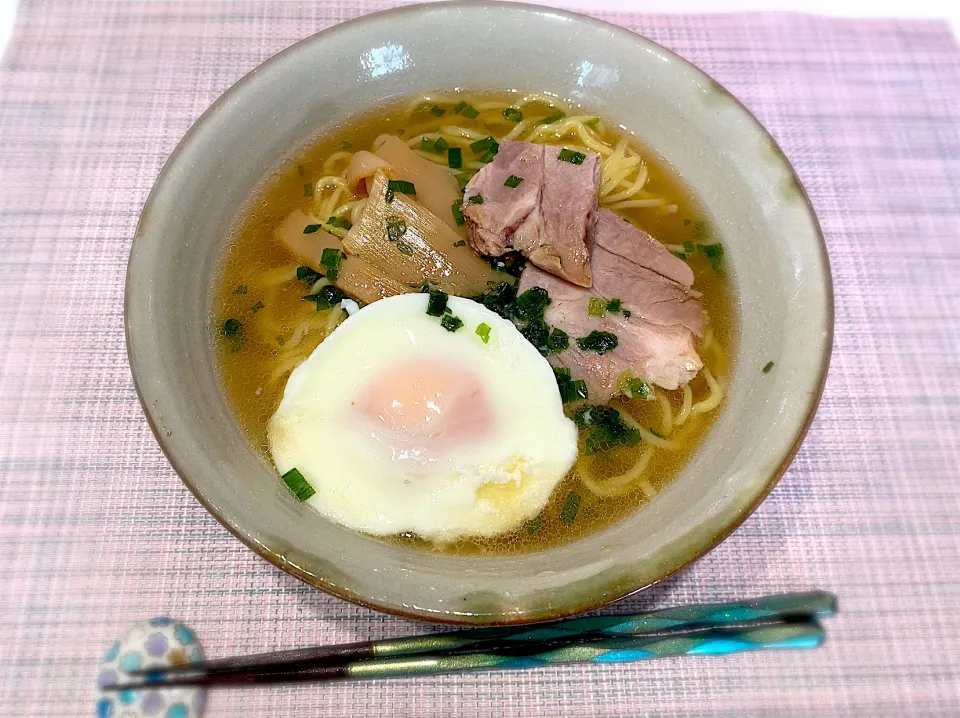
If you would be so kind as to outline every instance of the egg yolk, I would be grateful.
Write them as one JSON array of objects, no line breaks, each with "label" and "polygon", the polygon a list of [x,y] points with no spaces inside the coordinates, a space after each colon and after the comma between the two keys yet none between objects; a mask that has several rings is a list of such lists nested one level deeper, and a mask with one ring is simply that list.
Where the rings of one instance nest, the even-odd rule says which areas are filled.
[{"label": "egg yolk", "polygon": [[387,441],[402,453],[431,454],[442,453],[451,448],[483,439],[493,428],[494,418],[490,403],[479,377],[467,367],[436,360],[419,360],[396,365],[378,374],[361,391],[354,405],[361,416],[372,427],[375,438]]}]

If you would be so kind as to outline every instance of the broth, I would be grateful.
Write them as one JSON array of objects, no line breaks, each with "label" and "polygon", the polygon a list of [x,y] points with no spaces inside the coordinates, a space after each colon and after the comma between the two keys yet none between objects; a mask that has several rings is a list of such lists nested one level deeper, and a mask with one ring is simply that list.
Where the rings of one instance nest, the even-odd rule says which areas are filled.
[{"label": "broth", "polygon": [[[698,352],[720,387],[729,385],[732,368],[729,360],[738,337],[732,288],[717,252],[691,250],[691,244],[710,244],[710,232],[695,201],[662,160],[616,128],[550,98],[504,93],[440,93],[394,104],[355,119],[318,139],[266,179],[227,236],[226,251],[211,301],[211,323],[214,328],[218,368],[226,396],[247,439],[269,463],[266,428],[281,399],[288,374],[343,317],[338,307],[318,313],[312,303],[302,301],[305,286],[294,279],[297,260],[274,235],[274,230],[297,208],[324,218],[351,199],[343,193],[336,198],[317,179],[341,172],[351,151],[370,148],[377,135],[394,134],[406,140],[453,125],[500,139],[521,127],[502,113],[503,107],[521,107],[526,126],[516,139],[531,131],[542,133],[537,141],[566,146],[583,146],[574,129],[559,137],[566,125],[561,121],[545,124],[537,122],[563,110],[570,116],[586,116],[590,134],[612,148],[627,137],[628,147],[642,156],[648,175],[636,207],[601,201],[684,257],[692,269],[709,323]],[[407,535],[386,539],[426,550],[460,553],[507,554],[539,550],[573,541],[619,521],[647,502],[680,471],[715,419],[719,408],[690,412],[682,428],[672,427],[687,406],[718,396],[702,371],[690,384],[690,396],[657,388],[655,401],[618,398],[609,403],[644,427],[646,439],[636,446],[583,456],[553,493],[549,503],[537,517],[513,532],[490,538],[465,539],[440,545]],[[224,319],[235,318],[245,326],[242,338],[223,335]],[[476,119],[450,113],[459,100],[479,109]],[[621,488],[607,480],[632,468],[639,476]],[[428,108],[445,107],[444,117],[435,117]],[[570,520],[572,496],[578,497],[574,520]]]}]

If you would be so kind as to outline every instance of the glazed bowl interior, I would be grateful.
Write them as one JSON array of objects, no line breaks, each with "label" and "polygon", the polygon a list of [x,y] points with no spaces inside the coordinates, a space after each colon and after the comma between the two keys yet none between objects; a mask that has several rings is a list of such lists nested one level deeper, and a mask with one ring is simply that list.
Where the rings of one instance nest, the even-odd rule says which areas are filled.
[{"label": "glazed bowl interior", "polygon": [[[127,281],[126,328],[131,365],[145,411],[170,462],[200,501],[243,542],[282,569],[339,596],[383,610],[431,620],[479,624],[541,620],[581,612],[660,581],[712,548],[739,524],[766,495],[793,456],[816,407],[826,370],[832,327],[829,268],[816,220],[789,164],[758,122],[733,98],[700,71],[654,43],[613,26],[560,11],[512,4],[471,3],[415,6],[367,16],[306,39],[263,64],[226,93],[191,129],[167,164],[146,205],[133,246]],[[245,441],[217,381],[211,344],[210,294],[227,233],[245,202],[268,174],[316,135],[389,100],[443,88],[490,89],[549,92],[578,103],[631,131],[660,154],[697,196],[723,243],[736,288],[741,335],[727,403],[710,434],[680,475],[651,503],[622,522],[572,544],[533,554],[507,557],[461,557],[425,553],[376,541],[328,522],[296,501]],[[775,371],[762,374],[766,362],[775,361]]]}]

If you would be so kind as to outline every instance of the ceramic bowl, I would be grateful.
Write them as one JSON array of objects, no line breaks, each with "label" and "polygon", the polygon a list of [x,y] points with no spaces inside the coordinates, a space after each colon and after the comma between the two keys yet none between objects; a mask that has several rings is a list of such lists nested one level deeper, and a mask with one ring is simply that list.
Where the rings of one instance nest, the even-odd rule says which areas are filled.
[{"label": "ceramic bowl", "polygon": [[[826,373],[832,333],[831,282],[824,243],[811,207],[792,168],[771,137],[735,98],[695,67],[657,44],[617,27],[563,11],[509,3],[475,2],[406,7],[363,17],[309,37],[262,64],[225,93],[191,128],[164,168],[144,208],[131,253],[126,286],[126,331],[131,367],[147,418],[170,462],[201,503],[245,544],[276,566],[331,594],[384,611],[434,621],[469,624],[518,623],[566,616],[604,605],[670,577],[718,544],[758,506],[791,461],[814,414]],[[509,557],[460,557],[430,554],[386,544],[333,525],[296,500],[244,440],[217,381],[211,344],[210,292],[227,232],[242,205],[268,173],[318,133],[393,98],[454,87],[548,91],[577,102],[628,129],[661,154],[700,199],[724,246],[739,298],[741,339],[727,404],[699,451],[673,483],[646,507],[624,521],[573,544],[533,554]],[[761,373],[768,360],[776,362],[773,372]]]}]

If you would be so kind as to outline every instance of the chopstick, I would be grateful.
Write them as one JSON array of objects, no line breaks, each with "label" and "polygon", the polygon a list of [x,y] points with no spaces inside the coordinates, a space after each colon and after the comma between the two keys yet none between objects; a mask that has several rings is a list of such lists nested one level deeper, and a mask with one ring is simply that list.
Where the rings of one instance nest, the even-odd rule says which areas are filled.
[{"label": "chopstick", "polygon": [[621,662],[689,653],[716,654],[771,648],[814,648],[823,641],[823,632],[816,620],[836,612],[836,597],[824,592],[808,592],[719,604],[676,607],[634,615],[584,617],[530,626],[468,630],[384,640],[306,648],[207,661],[159,670],[144,670],[129,674],[146,679],[141,683],[116,684],[115,689],[154,688],[190,685],[209,686],[365,679],[492,669],[514,669],[573,662]]}]

